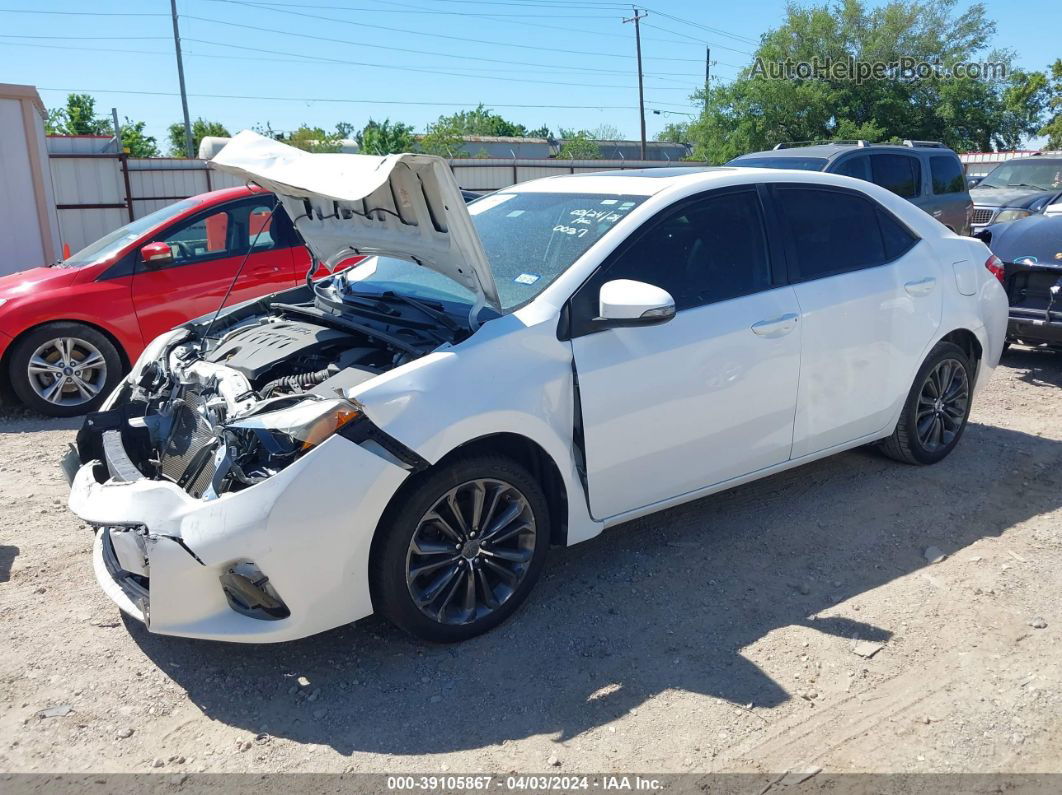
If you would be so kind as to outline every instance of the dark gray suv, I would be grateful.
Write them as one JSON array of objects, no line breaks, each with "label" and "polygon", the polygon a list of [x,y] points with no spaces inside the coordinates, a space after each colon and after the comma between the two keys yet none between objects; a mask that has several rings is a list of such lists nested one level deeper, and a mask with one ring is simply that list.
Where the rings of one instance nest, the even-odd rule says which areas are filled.
[{"label": "dark gray suv", "polygon": [[837,141],[815,145],[779,144],[773,150],[744,154],[726,163],[734,166],[812,170],[851,176],[878,184],[915,204],[955,232],[965,235],[970,233],[973,204],[967,185],[963,166],[954,151],[940,143],[927,141],[905,141],[903,145],[871,144],[866,141]]}]

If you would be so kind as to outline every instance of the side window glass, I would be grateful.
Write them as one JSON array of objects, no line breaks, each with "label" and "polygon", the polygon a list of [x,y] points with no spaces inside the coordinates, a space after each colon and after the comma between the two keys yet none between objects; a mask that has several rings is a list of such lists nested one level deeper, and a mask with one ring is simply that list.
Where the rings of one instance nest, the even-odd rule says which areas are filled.
[{"label": "side window glass", "polygon": [[843,161],[833,173],[856,178],[866,181],[870,181],[869,164],[867,156],[855,156],[850,157]]},{"label": "side window glass", "polygon": [[785,220],[796,258],[796,278],[804,281],[884,264],[887,260],[877,217],[877,206],[867,199],[854,194],[831,190],[780,187],[777,191],[778,204]]},{"label": "side window glass", "polygon": [[[673,296],[679,311],[760,291],[772,287],[764,224],[758,196],[754,191],[739,191],[710,196],[694,202],[660,220],[595,279],[598,288],[606,281],[623,278],[646,282],[663,288]],[[596,301],[597,289],[592,291]]]},{"label": "side window glass", "polygon": [[273,224],[272,206],[261,205],[250,208],[248,219],[248,242],[254,251],[271,249],[277,246],[274,236],[275,228]]},{"label": "side window glass", "polygon": [[900,257],[908,251],[918,242],[919,238],[890,214],[880,209],[878,213],[879,226],[881,230],[886,260],[890,262]]},{"label": "side window glass", "polygon": [[934,194],[942,194],[963,192],[966,188],[962,167],[957,158],[949,156],[931,156],[930,164]]},{"label": "side window glass", "polygon": [[234,253],[237,244],[233,237],[234,226],[228,211],[221,210],[171,231],[161,240],[170,246],[173,258],[173,265],[181,265]]},{"label": "side window glass", "polygon": [[921,182],[921,165],[917,158],[905,155],[880,154],[871,156],[872,181],[904,198],[912,198],[919,195]]}]

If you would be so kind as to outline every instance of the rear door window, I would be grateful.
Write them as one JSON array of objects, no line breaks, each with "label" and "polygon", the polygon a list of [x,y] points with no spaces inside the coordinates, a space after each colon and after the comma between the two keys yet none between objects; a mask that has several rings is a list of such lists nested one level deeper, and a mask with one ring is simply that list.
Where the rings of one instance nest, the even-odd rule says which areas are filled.
[{"label": "rear door window", "polygon": [[806,281],[883,265],[899,257],[915,244],[918,238],[872,200],[855,192],[802,186],[776,185],[775,190],[776,204],[782,217],[791,246],[793,281]]},{"label": "rear door window", "polygon": [[960,193],[966,190],[965,179],[961,164],[956,157],[950,156],[935,155],[930,157],[930,167],[934,194]]},{"label": "rear door window", "polygon": [[864,155],[858,155],[849,157],[842,161],[832,172],[838,174],[860,179],[866,181],[870,181],[870,170],[868,157]]},{"label": "rear door window", "polygon": [[921,178],[921,165],[917,158],[912,156],[896,154],[878,154],[871,157],[872,182],[883,187],[904,198],[914,198],[920,194]]}]

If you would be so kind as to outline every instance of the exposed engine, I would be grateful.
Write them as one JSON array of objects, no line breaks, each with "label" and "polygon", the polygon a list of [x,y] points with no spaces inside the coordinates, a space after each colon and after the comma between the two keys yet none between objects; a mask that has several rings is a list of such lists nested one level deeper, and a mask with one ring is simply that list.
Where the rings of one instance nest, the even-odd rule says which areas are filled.
[{"label": "exposed engine", "polygon": [[271,304],[269,312],[239,311],[226,315],[213,328],[215,335],[204,337],[203,329],[192,324],[135,371],[110,410],[89,416],[77,440],[82,462],[103,461],[97,478],[127,480],[143,477],[170,480],[196,498],[210,499],[251,486],[277,473],[332,434],[368,421],[348,394],[351,388],[416,358],[448,341],[433,322],[415,321],[382,304],[373,311],[393,323],[363,322],[362,317],[331,314],[310,304]]}]

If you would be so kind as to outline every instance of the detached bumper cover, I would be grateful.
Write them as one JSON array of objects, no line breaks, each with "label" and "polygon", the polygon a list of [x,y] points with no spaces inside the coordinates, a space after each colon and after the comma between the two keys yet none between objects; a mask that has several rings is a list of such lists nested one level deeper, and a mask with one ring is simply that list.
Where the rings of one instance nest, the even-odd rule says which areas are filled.
[{"label": "detached bumper cover", "polygon": [[[94,546],[94,570],[101,587],[124,612],[146,623],[150,631],[170,635],[242,642],[271,642],[291,640],[334,628],[371,614],[368,574],[370,544],[381,514],[409,471],[337,435],[276,475],[248,489],[208,501],[192,498],[173,483],[140,478],[129,482],[98,482],[91,462],[77,470],[68,505],[76,515],[99,528]],[[289,617],[264,621],[232,609],[219,580],[233,565],[249,561],[259,568],[290,610]],[[134,540],[129,528],[136,528],[141,537]],[[115,534],[124,534],[115,545]]]}]

